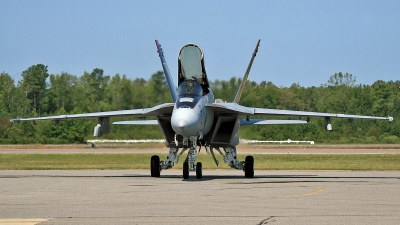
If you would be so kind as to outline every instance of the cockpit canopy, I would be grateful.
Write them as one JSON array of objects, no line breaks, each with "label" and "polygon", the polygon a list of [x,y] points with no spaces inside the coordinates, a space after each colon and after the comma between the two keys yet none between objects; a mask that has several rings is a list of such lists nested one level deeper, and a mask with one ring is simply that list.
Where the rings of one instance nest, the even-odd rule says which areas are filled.
[{"label": "cockpit canopy", "polygon": [[201,50],[198,46],[194,45],[187,45],[182,48],[181,49],[179,55],[179,59],[181,63],[180,66],[181,74],[185,79],[190,78],[202,79],[202,72],[203,74],[201,62],[203,58],[203,54]]},{"label": "cockpit canopy", "polygon": [[180,108],[194,108],[200,99],[202,98],[203,90],[202,86],[195,80],[194,79],[190,79],[183,82],[181,82],[178,89],[178,93],[179,97],[177,103],[177,107]]},{"label": "cockpit canopy", "polygon": [[209,84],[204,64],[204,55],[202,49],[198,45],[194,44],[185,44],[180,50],[178,54],[178,85],[185,81],[189,79],[194,79],[199,82],[203,89],[203,93],[208,93]]}]

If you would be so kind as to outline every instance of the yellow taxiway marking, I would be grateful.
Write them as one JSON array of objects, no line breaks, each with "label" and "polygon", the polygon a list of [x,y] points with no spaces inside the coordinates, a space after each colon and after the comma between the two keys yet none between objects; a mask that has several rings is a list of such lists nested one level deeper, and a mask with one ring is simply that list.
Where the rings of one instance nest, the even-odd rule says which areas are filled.
[{"label": "yellow taxiway marking", "polygon": [[317,191],[303,194],[288,195],[286,196],[276,196],[279,198],[291,198],[298,197],[309,196],[319,194],[325,191],[323,190],[325,189],[319,188],[318,187]]},{"label": "yellow taxiway marking", "polygon": [[26,219],[27,218],[23,219],[14,218],[10,219],[0,219],[0,225],[34,225],[51,220],[49,219],[36,218],[28,219],[30,218]]},{"label": "yellow taxiway marking", "polygon": [[[290,195],[278,196],[261,196],[243,197],[235,198],[235,201],[251,201],[260,200],[268,198],[288,198],[305,197],[319,194],[324,192],[325,190],[321,188],[316,188],[318,189],[314,192],[311,192],[307,193]],[[211,200],[214,202],[224,202],[227,200],[223,200],[222,199],[218,200]]]}]

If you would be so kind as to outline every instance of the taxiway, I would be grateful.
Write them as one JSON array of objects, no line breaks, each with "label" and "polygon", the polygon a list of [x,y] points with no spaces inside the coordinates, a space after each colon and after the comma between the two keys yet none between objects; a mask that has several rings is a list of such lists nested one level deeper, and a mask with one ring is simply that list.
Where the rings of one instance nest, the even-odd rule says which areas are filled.
[{"label": "taxiway", "polygon": [[309,171],[255,171],[255,178],[249,179],[243,178],[243,172],[232,170],[204,170],[202,180],[197,180],[193,174],[187,181],[182,179],[180,170],[163,171],[160,178],[151,178],[148,170],[96,171],[0,171],[0,221],[35,221],[41,225],[54,224],[227,224],[383,224],[400,224],[400,209],[400,172],[352,172],[330,171],[319,172]]}]

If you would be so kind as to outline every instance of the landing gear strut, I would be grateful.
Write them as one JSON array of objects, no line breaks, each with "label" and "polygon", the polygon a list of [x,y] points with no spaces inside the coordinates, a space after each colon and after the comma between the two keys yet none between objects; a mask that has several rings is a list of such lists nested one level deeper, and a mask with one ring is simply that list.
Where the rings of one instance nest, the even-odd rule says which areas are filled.
[{"label": "landing gear strut", "polygon": [[201,162],[197,162],[196,164],[197,153],[198,155],[197,149],[194,147],[192,147],[189,151],[188,155],[186,159],[183,164],[183,177],[184,179],[188,179],[189,177],[189,171],[196,171],[196,177],[197,179],[201,179],[202,177],[202,164]]}]

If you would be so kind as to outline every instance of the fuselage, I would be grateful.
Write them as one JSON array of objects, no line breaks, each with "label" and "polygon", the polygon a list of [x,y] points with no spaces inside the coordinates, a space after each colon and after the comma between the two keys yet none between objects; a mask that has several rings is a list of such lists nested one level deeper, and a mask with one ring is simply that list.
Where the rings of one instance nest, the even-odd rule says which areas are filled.
[{"label": "fuselage", "polygon": [[193,79],[190,79],[183,82],[179,85],[178,92],[178,98],[176,102],[172,113],[171,120],[171,125],[176,134],[180,135],[186,138],[197,135],[200,136],[206,135],[210,130],[213,123],[214,115],[212,110],[207,109],[206,104],[214,102],[214,95],[210,89],[207,94],[203,95],[203,89],[197,81]]}]

